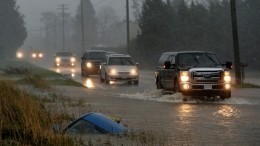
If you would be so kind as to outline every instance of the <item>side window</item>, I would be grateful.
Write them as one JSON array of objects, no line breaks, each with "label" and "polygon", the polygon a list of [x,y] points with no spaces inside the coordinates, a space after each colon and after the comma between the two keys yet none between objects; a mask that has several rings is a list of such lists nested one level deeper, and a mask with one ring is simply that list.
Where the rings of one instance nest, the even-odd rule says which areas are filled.
[{"label": "side window", "polygon": [[88,53],[85,53],[84,56],[84,58],[87,58],[88,57]]},{"label": "side window", "polygon": [[175,56],[173,55],[171,55],[168,60],[169,62],[170,60],[171,64],[175,64]]},{"label": "side window", "polygon": [[96,126],[91,123],[88,122],[84,120],[81,120],[79,121],[73,125],[68,129],[68,133],[77,134],[101,134],[106,132],[102,129]]},{"label": "side window", "polygon": [[163,54],[160,58],[158,64],[158,66],[164,66],[164,62],[167,61],[169,55],[167,54]]}]

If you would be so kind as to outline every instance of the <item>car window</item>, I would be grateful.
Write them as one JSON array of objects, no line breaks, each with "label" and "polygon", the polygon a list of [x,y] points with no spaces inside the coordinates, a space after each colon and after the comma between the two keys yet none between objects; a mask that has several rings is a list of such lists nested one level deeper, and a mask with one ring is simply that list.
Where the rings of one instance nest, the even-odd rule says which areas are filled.
[{"label": "car window", "polygon": [[134,62],[131,57],[110,57],[109,60],[108,65],[134,65]]},{"label": "car window", "polygon": [[175,64],[175,56],[173,55],[171,55],[168,60],[172,63],[170,64]]},{"label": "car window", "polygon": [[104,130],[98,127],[93,124],[88,122],[89,121],[82,120],[80,120],[74,124],[70,127],[69,127],[67,131],[68,133],[77,134],[98,134],[107,133]]},{"label": "car window", "polygon": [[100,60],[104,61],[105,59],[105,54],[107,53],[103,52],[88,52],[90,53],[86,53],[84,56],[84,58],[86,58],[92,60]]},{"label": "car window", "polygon": [[164,66],[164,62],[167,61],[169,55],[167,54],[163,54],[160,58],[158,62],[158,66]]},{"label": "car window", "polygon": [[184,54],[180,54],[179,57],[179,65],[184,66],[210,66],[208,67],[212,66],[216,66],[220,65],[220,63],[217,57],[215,56],[217,55],[206,53],[186,53]]}]

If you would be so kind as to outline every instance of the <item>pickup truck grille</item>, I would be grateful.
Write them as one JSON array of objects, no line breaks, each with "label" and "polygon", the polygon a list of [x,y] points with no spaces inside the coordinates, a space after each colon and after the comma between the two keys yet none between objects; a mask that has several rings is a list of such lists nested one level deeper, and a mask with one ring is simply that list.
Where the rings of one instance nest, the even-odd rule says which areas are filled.
[{"label": "pickup truck grille", "polygon": [[193,84],[194,83],[203,83],[201,84],[208,83],[218,83],[222,82],[223,71],[193,71],[192,73],[191,71],[191,76]]}]

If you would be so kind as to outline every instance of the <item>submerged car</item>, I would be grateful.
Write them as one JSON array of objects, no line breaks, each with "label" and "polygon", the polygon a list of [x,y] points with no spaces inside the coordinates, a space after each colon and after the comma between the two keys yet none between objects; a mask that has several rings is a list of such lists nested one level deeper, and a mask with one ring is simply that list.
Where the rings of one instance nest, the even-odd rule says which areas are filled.
[{"label": "submerged car", "polygon": [[127,133],[127,127],[120,123],[120,121],[113,119],[113,118],[100,113],[92,112],[93,113],[89,113],[81,117],[74,121],[65,128],[63,132],[70,134],[124,134],[126,131]]},{"label": "submerged car", "polygon": [[59,51],[55,53],[54,56],[54,67],[75,67],[76,60],[75,56],[72,52],[66,51]]},{"label": "submerged car", "polygon": [[112,82],[119,81],[126,81],[129,83],[135,82],[133,83],[136,85],[138,85],[139,81],[139,72],[137,67],[138,63],[135,63],[135,62],[130,55],[118,54],[108,54],[110,55],[106,55],[106,61],[101,64],[101,69],[100,78],[101,82],[105,82],[109,84]]},{"label": "submerged car", "polygon": [[81,58],[82,62],[81,60],[81,72],[82,76],[97,75],[101,74],[100,73],[100,69],[101,61],[102,63],[105,59],[105,56],[107,52],[102,50],[91,50],[86,52],[85,52]]}]

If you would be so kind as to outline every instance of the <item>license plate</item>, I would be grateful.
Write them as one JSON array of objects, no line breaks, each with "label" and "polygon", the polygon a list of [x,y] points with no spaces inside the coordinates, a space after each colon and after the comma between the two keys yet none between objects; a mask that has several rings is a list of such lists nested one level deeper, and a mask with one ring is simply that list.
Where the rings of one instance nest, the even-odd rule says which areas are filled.
[{"label": "license plate", "polygon": [[208,90],[212,89],[212,85],[204,85],[204,89]]}]

